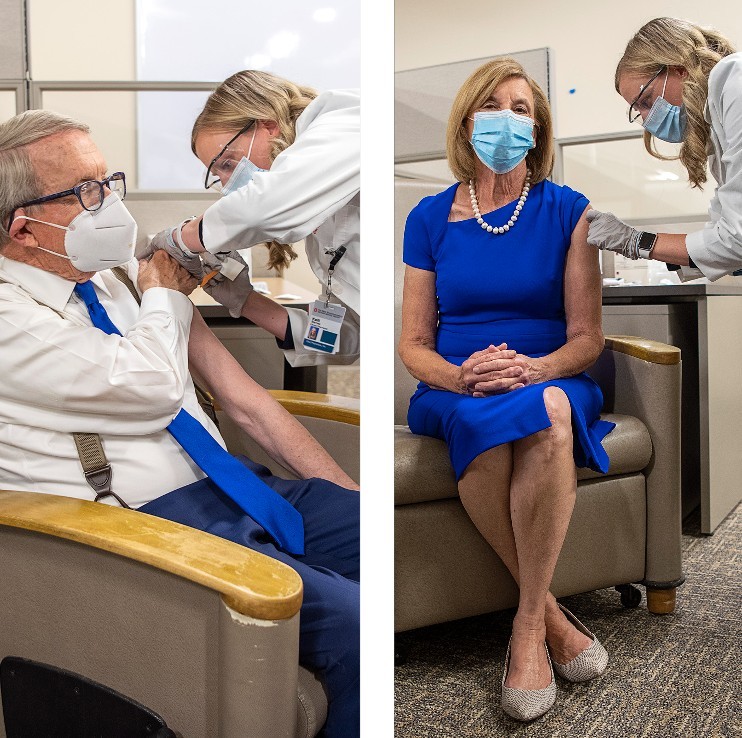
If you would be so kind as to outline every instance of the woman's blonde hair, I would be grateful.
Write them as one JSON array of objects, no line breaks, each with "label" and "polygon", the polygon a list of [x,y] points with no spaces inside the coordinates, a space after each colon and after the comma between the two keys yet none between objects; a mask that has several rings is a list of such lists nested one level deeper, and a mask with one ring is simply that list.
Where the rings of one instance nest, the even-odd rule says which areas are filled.
[{"label": "woman's blonde hair", "polygon": [[[267,72],[246,69],[233,75],[220,84],[210,96],[194,124],[191,137],[191,148],[196,154],[196,140],[203,131],[215,131],[236,132],[252,121],[276,121],[280,132],[272,141],[270,156],[271,161],[296,140],[296,120],[317,95],[316,91],[309,87],[299,85]],[[268,266],[282,271],[297,255],[290,245],[273,241],[268,244],[269,252]]]},{"label": "woman's blonde hair", "polygon": [[534,117],[538,130],[536,137],[536,146],[527,153],[526,162],[532,173],[532,185],[550,177],[554,162],[553,128],[548,100],[539,85],[529,76],[518,62],[511,58],[500,58],[489,62],[475,70],[460,88],[453,103],[448,122],[446,142],[448,164],[458,182],[467,182],[475,177],[476,157],[466,127],[467,117],[484,104],[502,82],[513,77],[522,78],[528,83],[533,93],[535,105]]},{"label": "woman's blonde hair", "polygon": [[708,94],[708,80],[710,72],[720,59],[736,51],[730,41],[717,31],[701,27],[688,21],[666,17],[650,20],[630,40],[616,69],[615,86],[618,92],[620,79],[624,74],[652,75],[662,66],[681,66],[687,70],[687,77],[683,80],[682,97],[687,117],[687,125],[678,156],[665,156],[657,151],[653,137],[648,131],[644,132],[644,146],[652,156],[664,160],[679,159],[688,172],[691,185],[700,188],[707,181],[706,168],[710,127],[703,116]]}]

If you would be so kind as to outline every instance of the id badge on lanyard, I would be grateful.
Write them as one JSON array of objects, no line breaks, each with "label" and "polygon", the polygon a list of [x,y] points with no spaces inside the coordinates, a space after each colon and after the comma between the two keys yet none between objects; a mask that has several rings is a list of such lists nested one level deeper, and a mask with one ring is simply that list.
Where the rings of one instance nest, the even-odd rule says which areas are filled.
[{"label": "id badge on lanyard", "polygon": [[341,246],[333,254],[328,270],[328,278],[325,296],[325,300],[317,300],[309,305],[309,323],[302,342],[304,347],[311,350],[332,354],[338,354],[340,334],[345,314],[346,308],[330,302],[332,295],[332,275],[336,266],[346,251],[346,246]]}]

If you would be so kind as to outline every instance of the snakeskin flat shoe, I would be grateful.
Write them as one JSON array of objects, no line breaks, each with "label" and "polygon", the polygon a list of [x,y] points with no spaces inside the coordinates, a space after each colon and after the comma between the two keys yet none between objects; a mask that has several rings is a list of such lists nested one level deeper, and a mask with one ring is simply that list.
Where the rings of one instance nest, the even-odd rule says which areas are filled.
[{"label": "snakeskin flat shoe", "polygon": [[571,682],[584,682],[601,675],[606,669],[608,662],[608,654],[606,650],[594,634],[587,629],[568,609],[559,603],[559,607],[564,614],[577,629],[593,641],[591,645],[566,664],[562,665],[553,660],[553,668],[559,676]]},{"label": "snakeskin flat shoe", "polygon": [[551,673],[551,682],[545,689],[528,690],[506,687],[505,682],[509,667],[511,644],[509,640],[502,680],[501,693],[501,701],[504,712],[514,719],[521,721],[531,721],[543,715],[554,705],[556,698],[556,686],[552,664],[546,644],[544,642]]}]

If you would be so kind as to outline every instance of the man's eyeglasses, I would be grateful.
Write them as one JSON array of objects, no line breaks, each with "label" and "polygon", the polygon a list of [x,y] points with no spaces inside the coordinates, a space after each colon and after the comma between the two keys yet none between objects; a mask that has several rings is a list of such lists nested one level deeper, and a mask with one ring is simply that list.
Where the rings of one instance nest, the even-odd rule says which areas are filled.
[{"label": "man's eyeglasses", "polygon": [[93,212],[100,208],[106,195],[106,190],[116,193],[123,200],[126,195],[125,172],[116,172],[101,181],[93,180],[86,181],[70,189],[44,196],[19,204],[11,211],[7,227],[9,229],[14,219],[16,210],[33,205],[37,205],[74,195],[85,210]]},{"label": "man's eyeglasses", "polygon": [[667,69],[667,65],[662,65],[658,70],[649,80],[646,84],[641,86],[638,94],[631,103],[628,108],[628,118],[629,122],[633,123],[641,116],[641,112],[636,107],[637,104],[660,74]]},{"label": "man's eyeglasses", "polygon": [[[226,153],[229,148],[237,139],[254,125],[256,121],[254,119],[244,127],[222,147],[221,151],[212,159],[207,169],[204,184],[205,189],[210,189],[221,179],[217,176],[212,174],[212,170],[222,156]],[[210,180],[211,176],[214,178]]]}]

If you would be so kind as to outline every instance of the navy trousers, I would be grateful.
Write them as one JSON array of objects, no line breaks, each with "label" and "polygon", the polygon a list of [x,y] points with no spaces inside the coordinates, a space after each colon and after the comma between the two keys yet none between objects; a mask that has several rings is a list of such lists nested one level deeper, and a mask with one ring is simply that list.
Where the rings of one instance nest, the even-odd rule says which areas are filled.
[{"label": "navy trousers", "polygon": [[359,706],[360,617],[359,494],[322,479],[286,480],[274,476],[264,467],[238,455],[239,460],[294,506],[303,515],[305,530],[305,556],[292,556],[279,549],[271,537],[209,479],[199,481],[165,495],[139,508],[143,512],[202,530],[248,547],[290,565],[301,577],[305,588],[300,617],[300,647],[299,660],[302,665],[319,673],[325,685],[329,701],[328,718],[322,734],[326,738],[354,738],[360,734]]}]

